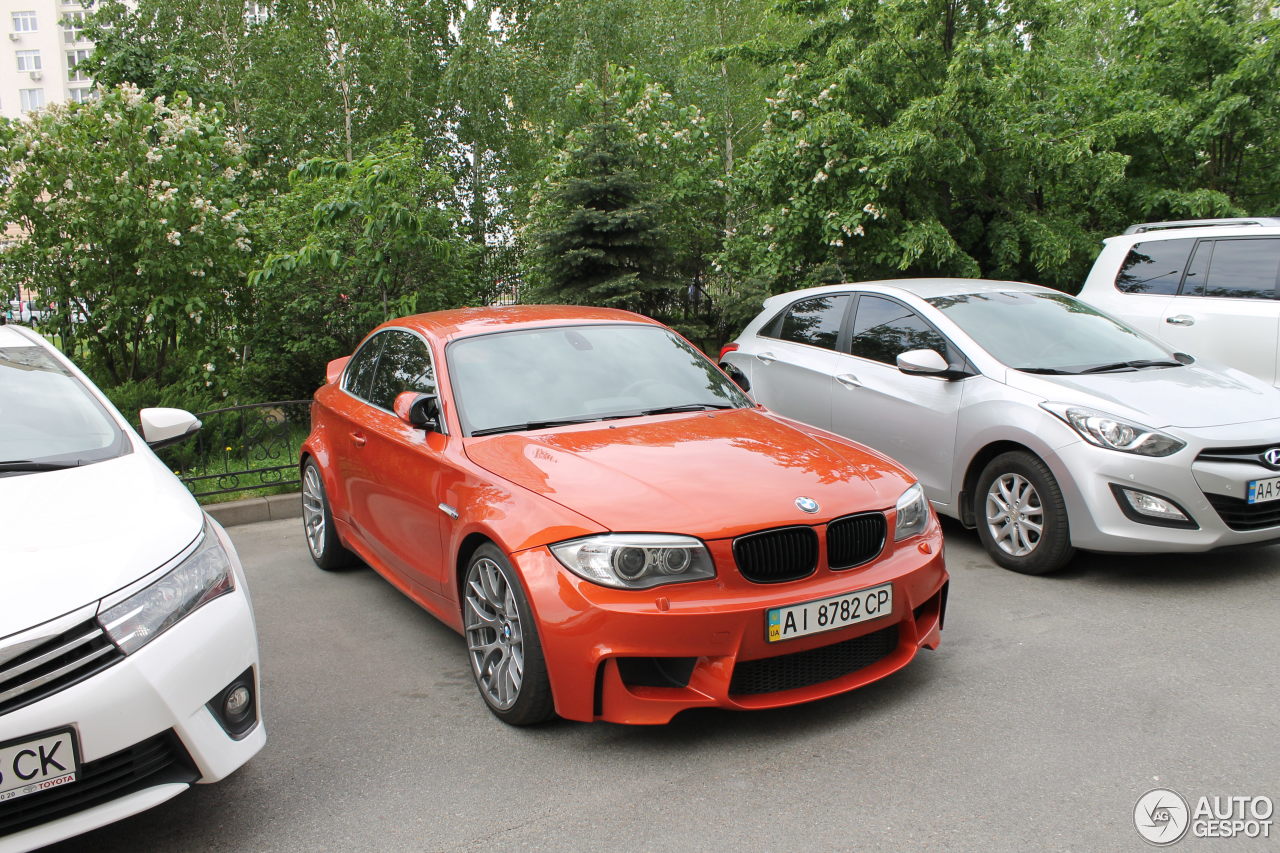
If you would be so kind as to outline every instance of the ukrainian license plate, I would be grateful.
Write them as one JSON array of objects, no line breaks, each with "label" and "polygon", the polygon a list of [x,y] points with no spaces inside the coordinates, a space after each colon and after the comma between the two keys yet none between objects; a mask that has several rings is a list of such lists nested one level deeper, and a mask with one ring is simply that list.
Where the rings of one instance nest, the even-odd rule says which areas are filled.
[{"label": "ukrainian license plate", "polygon": [[1247,502],[1251,504],[1280,500],[1280,477],[1249,481],[1247,489]]},{"label": "ukrainian license plate", "polygon": [[23,740],[0,745],[0,803],[75,781],[78,767],[73,730],[67,729],[48,733]]},{"label": "ukrainian license plate", "polygon": [[777,642],[836,629],[890,615],[893,609],[893,592],[891,582],[881,585],[797,605],[768,609],[767,614],[767,642]]}]

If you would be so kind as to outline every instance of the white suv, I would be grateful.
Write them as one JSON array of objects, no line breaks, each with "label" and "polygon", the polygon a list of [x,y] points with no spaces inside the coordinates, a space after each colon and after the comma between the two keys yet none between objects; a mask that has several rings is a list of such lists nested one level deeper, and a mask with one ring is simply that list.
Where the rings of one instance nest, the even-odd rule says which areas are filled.
[{"label": "white suv", "polygon": [[1078,298],[1154,336],[1176,350],[1243,370],[1280,387],[1280,218],[1259,217],[1147,223],[1130,227],[1123,235],[1107,239]]}]

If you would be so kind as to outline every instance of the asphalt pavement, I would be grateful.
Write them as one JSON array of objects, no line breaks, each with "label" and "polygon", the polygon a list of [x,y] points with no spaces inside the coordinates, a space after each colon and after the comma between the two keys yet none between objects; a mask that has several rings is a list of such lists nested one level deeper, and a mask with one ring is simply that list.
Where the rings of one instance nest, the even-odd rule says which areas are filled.
[{"label": "asphalt pavement", "polygon": [[[943,645],[888,679],[841,697],[791,709],[750,713],[688,711],[663,728],[560,722],[530,729],[509,728],[488,714],[472,683],[462,640],[367,569],[329,575],[312,567],[296,518],[230,529],[247,569],[260,632],[268,745],[254,760],[222,783],[194,788],[158,808],[59,846],[58,851],[659,851],[928,850],[951,851],[1146,850],[1132,816],[1141,794],[1165,786],[1185,796],[1280,796],[1280,546],[1207,555],[1140,557],[1080,555],[1067,572],[1048,578],[1023,577],[993,566],[971,533],[947,526],[947,558],[953,577]],[[1173,850],[1280,850],[1275,826],[1270,840],[1185,838]]]}]

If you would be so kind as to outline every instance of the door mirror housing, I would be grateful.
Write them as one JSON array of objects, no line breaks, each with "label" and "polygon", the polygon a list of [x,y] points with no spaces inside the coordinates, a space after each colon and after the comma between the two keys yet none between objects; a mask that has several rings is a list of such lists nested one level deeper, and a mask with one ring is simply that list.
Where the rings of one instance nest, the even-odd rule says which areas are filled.
[{"label": "door mirror housing", "polygon": [[340,358],[334,359],[328,362],[326,369],[326,384],[335,384],[339,381],[344,369],[352,356],[345,356]]},{"label": "door mirror housing", "polygon": [[444,433],[441,403],[437,395],[405,390],[396,396],[394,403],[395,414],[402,420],[412,426],[432,432]]},{"label": "door mirror housing", "polygon": [[139,413],[144,440],[153,450],[185,440],[199,430],[202,425],[201,421],[188,411],[174,408],[144,408]]},{"label": "door mirror housing", "polygon": [[950,373],[950,367],[944,357],[934,350],[928,349],[922,349],[901,353],[896,358],[897,367],[902,372],[909,375],[930,375],[935,376],[946,375]]}]

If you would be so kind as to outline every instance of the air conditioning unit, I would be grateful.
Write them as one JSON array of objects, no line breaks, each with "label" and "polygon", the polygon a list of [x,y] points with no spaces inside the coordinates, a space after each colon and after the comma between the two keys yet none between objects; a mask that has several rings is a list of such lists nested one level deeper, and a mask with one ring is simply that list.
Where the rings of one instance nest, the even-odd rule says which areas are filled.
[{"label": "air conditioning unit", "polygon": [[38,81],[42,79],[42,72],[37,70],[29,72],[29,78],[33,81]]},{"label": "air conditioning unit", "polygon": [[7,35],[11,41],[17,41],[21,39],[21,35],[17,32],[11,32]]}]

